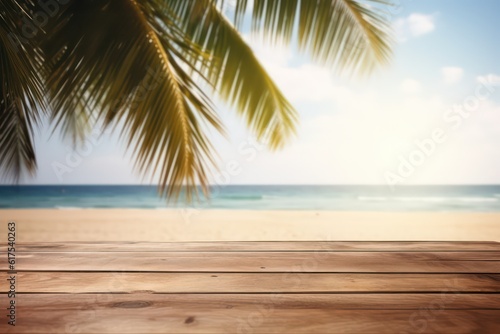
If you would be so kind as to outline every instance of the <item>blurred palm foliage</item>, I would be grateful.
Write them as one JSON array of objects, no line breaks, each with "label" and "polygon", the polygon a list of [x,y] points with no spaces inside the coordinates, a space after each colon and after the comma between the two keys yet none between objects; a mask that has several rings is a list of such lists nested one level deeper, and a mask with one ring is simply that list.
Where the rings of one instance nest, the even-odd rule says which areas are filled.
[{"label": "blurred palm foliage", "polygon": [[159,176],[159,191],[170,198],[177,198],[182,192],[188,199],[202,191],[208,193],[209,174],[215,163],[214,152],[206,133],[212,127],[223,133],[223,127],[212,102],[214,96],[227,102],[246,122],[252,132],[272,149],[281,148],[296,130],[297,113],[264,69],[240,33],[244,24],[270,43],[292,43],[314,60],[337,71],[352,74],[370,73],[376,66],[386,64],[390,58],[392,42],[389,19],[383,12],[391,5],[385,0],[232,0],[232,14],[227,16],[228,3],[220,0],[2,0],[0,6],[0,168],[7,179],[18,180],[23,173],[34,174],[37,167],[33,136],[42,119],[49,119],[54,127],[77,144],[82,142],[89,130],[100,124],[121,131],[121,137],[134,155],[137,169],[144,175]]}]

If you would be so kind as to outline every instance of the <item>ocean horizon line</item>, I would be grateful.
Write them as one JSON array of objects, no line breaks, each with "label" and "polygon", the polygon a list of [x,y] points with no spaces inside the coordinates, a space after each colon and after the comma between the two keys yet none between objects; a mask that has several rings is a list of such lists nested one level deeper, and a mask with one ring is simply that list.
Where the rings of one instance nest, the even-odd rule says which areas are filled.
[{"label": "ocean horizon line", "polygon": [[287,210],[291,209],[304,210],[363,211],[461,211],[484,212],[500,212],[500,185],[408,185],[391,188],[385,185],[232,185],[211,187],[209,197],[202,196],[192,203],[181,199],[176,202],[169,202],[158,191],[155,185],[90,185],[46,185],[0,186],[0,208],[148,208],[153,209],[190,207],[199,208],[267,210]]},{"label": "ocean horizon line", "polygon": [[[445,184],[407,184],[394,186],[385,184],[375,184],[353,183],[339,184],[341,183],[323,184],[315,184],[301,183],[293,184],[289,183],[283,184],[257,184],[259,183],[251,184],[209,184],[209,187],[233,187],[254,186],[263,187],[270,186],[274,187],[281,186],[285,187],[290,186],[294,187],[297,186],[326,187],[342,186],[343,187],[355,186],[372,187],[385,187],[390,188],[413,187],[464,187],[468,186],[472,187],[477,186],[500,186],[500,183],[479,183]],[[50,183],[46,184],[0,184],[0,187],[21,187],[54,186],[60,187],[67,186],[105,186],[109,187],[118,186],[135,186],[154,187],[158,187],[158,185],[152,184],[145,184],[125,183],[121,184],[89,183],[81,184],[77,183],[71,184]],[[201,185],[197,185],[197,187],[201,187]]]}]

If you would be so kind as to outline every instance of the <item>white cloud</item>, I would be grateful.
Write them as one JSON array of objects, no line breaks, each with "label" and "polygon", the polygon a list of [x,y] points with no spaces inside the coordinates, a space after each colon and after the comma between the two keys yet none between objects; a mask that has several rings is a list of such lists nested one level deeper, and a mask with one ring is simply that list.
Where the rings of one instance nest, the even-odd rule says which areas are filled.
[{"label": "white cloud", "polygon": [[441,72],[443,80],[446,84],[453,84],[458,82],[462,79],[464,71],[462,68],[458,67],[445,67],[441,69]]},{"label": "white cloud", "polygon": [[435,30],[435,15],[431,14],[431,15],[416,13],[411,13],[408,17],[396,19],[393,25],[396,32],[397,36],[400,41],[404,41],[411,37],[418,37],[429,33]]},{"label": "white cloud", "polygon": [[444,130],[446,141],[439,145],[423,165],[418,167],[413,175],[404,184],[449,184],[472,183],[500,183],[498,172],[500,164],[500,153],[497,148],[500,137],[500,106],[492,101],[485,101],[478,110],[470,115],[459,128],[455,129],[443,120],[443,113],[451,104],[436,96],[432,97],[376,94],[351,91],[351,98],[337,102],[327,102],[333,112],[319,114],[313,117],[305,117],[311,111],[305,108],[299,110],[303,116],[299,139],[282,151],[276,153],[259,155],[259,159],[244,167],[248,172],[243,183],[302,183],[306,184],[365,183],[385,183],[384,172],[398,170],[400,155],[405,157],[417,148],[416,142],[421,142],[430,137],[436,127]]},{"label": "white cloud", "polygon": [[421,91],[421,85],[419,81],[412,79],[408,78],[403,81],[400,86],[401,91],[408,94],[413,94],[417,93]]},{"label": "white cloud", "polygon": [[435,28],[435,19],[433,15],[428,15],[413,13],[407,19],[410,31],[414,36],[418,36],[426,34],[432,32]]},{"label": "white cloud", "polygon": [[258,36],[250,34],[241,34],[246,43],[250,45],[252,50],[256,55],[264,66],[269,65],[282,66],[286,66],[289,61],[293,58],[293,53],[292,48],[279,42],[275,43],[264,43],[260,37]]},{"label": "white cloud", "polygon": [[290,68],[279,66],[266,66],[271,76],[276,82],[279,87],[288,98],[294,103],[305,102],[320,102],[337,100],[341,98],[345,98],[349,93],[346,89],[338,85],[334,82],[331,70],[311,64],[306,64],[298,67]]},{"label": "white cloud", "polygon": [[492,74],[486,74],[488,75],[478,76],[476,79],[477,82],[482,84],[487,83],[493,85],[500,85],[500,75]]},{"label": "white cloud", "polygon": [[267,155],[259,156],[258,161],[245,168],[252,171],[247,180],[254,183],[279,183],[332,184],[336,183],[353,184],[359,183],[374,184],[385,183],[384,172],[396,168],[398,163],[398,156],[412,150],[414,140],[425,138],[440,121],[444,103],[438,98],[405,97],[398,94],[381,95],[370,92],[360,92],[350,91],[350,97],[336,102],[332,101],[327,103],[331,112],[326,112],[308,118],[309,109],[299,107],[299,111],[304,118],[301,122],[299,139],[283,151]]},{"label": "white cloud", "polygon": [[292,103],[309,102],[321,102],[337,100],[341,98],[347,98],[349,92],[344,88],[334,82],[334,77],[331,69],[308,63],[294,67],[289,66],[293,54],[290,47],[280,45],[276,46],[265,45],[261,42],[254,40],[248,36],[245,36],[261,63],[285,95]]}]

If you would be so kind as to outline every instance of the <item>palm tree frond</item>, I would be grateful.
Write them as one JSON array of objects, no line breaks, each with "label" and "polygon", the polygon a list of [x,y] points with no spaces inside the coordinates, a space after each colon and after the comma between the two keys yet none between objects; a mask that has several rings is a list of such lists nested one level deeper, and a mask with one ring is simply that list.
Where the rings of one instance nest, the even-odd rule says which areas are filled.
[{"label": "palm tree frond", "polygon": [[[114,0],[104,1],[89,0],[85,1],[75,1],[68,6],[63,20],[52,31],[45,48],[48,59],[54,59],[49,79],[55,113],[63,114],[85,109],[96,122],[103,121],[106,126],[122,125],[122,137],[136,158],[136,167],[145,175],[159,176],[160,182],[159,191],[172,199],[178,198],[183,187],[187,185],[185,195],[189,200],[198,193],[195,184],[201,184],[204,191],[208,191],[208,171],[213,161],[211,146],[204,132],[208,125],[222,131],[220,123],[208,99],[187,73],[190,65],[181,52],[192,53],[196,51],[173,24],[162,24],[157,16],[154,1],[137,2],[128,0]],[[197,58],[204,58],[198,53]],[[91,25],[83,24],[92,21]]]},{"label": "palm tree frond", "polygon": [[187,36],[195,43],[201,46],[206,53],[210,54],[213,60],[208,66],[200,66],[209,83],[216,88],[221,97],[232,105],[237,107],[238,112],[245,118],[247,123],[259,139],[268,143],[271,148],[278,148],[284,145],[289,138],[295,131],[298,116],[294,109],[267,73],[243,38],[235,28],[220,11],[215,1],[207,0],[171,0],[168,8],[174,12]]},{"label": "palm tree frond", "polygon": [[3,172],[3,177],[18,182],[25,170],[32,176],[36,170],[37,165],[32,136],[33,134],[33,127],[32,120],[28,118],[19,98],[16,102],[3,100],[0,103],[0,167]]},{"label": "palm tree frond", "polygon": [[0,77],[2,81],[0,88],[0,167],[5,178],[11,179],[17,182],[25,171],[33,175],[36,169],[36,159],[33,142],[33,130],[46,110],[46,100],[44,94],[43,79],[40,73],[42,59],[34,46],[37,40],[35,35],[30,40],[24,37],[22,27],[22,20],[28,13],[30,4],[26,3],[22,6],[15,1],[7,0],[0,3]]},{"label": "palm tree frond", "polygon": [[[331,66],[340,72],[351,74],[368,74],[378,65],[387,63],[391,57],[391,47],[393,40],[390,21],[383,9],[392,4],[391,0],[254,0],[252,15],[252,31],[263,36],[272,42],[283,41],[289,44],[297,36],[299,50],[308,54],[316,61]],[[236,23],[239,28],[242,22],[242,18],[248,7],[248,2],[241,5],[236,11]]]}]

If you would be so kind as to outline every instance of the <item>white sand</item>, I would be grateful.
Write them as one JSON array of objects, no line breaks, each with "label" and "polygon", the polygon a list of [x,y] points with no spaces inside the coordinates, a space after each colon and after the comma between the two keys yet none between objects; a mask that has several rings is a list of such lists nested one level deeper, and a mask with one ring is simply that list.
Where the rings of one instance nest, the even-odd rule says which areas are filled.
[{"label": "white sand", "polygon": [[363,212],[299,211],[188,210],[146,210],[124,209],[57,210],[49,209],[34,209],[14,210],[0,210],[1,235],[6,236],[8,220],[14,220],[17,224],[17,242],[40,241],[204,241],[227,240],[241,241],[252,240],[442,240],[500,241],[500,213],[397,213]]}]

